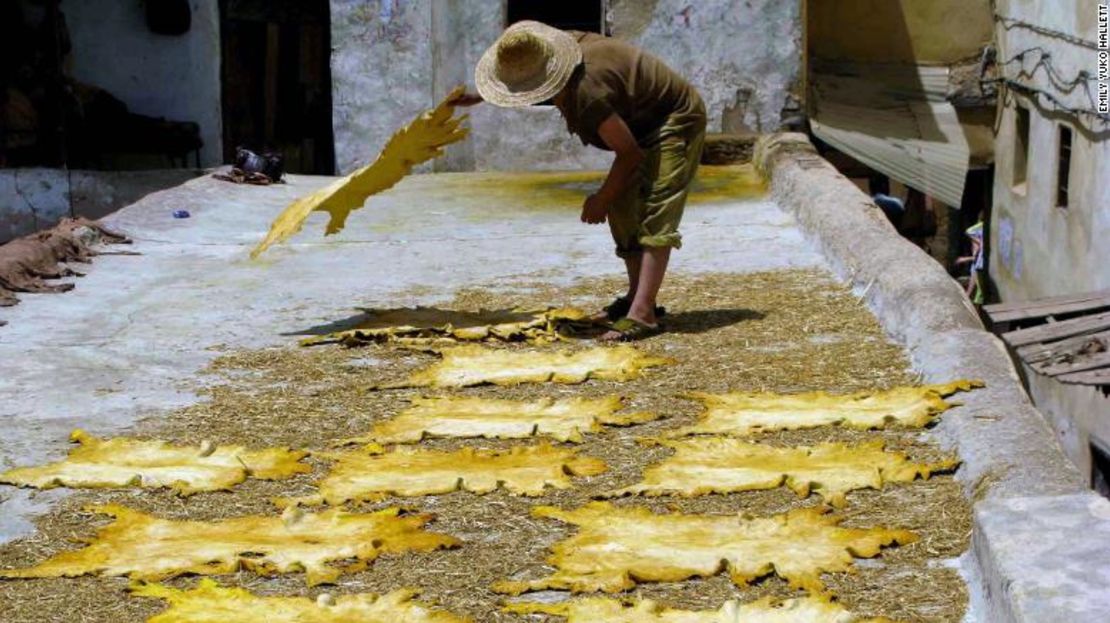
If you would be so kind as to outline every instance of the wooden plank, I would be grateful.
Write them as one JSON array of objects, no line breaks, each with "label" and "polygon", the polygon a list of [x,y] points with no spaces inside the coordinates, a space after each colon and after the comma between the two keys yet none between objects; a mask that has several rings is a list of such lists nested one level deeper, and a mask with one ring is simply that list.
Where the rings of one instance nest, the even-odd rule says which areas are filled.
[{"label": "wooden plank", "polygon": [[1055,342],[1051,342],[1046,344],[1038,343],[1027,345],[1016,349],[1016,353],[1021,360],[1031,365],[1041,362],[1053,360],[1065,355],[1077,354],[1079,350],[1093,339],[1098,339],[1110,344],[1110,330],[1098,333],[1078,336]]},{"label": "wooden plank", "polygon": [[1006,343],[1015,348],[1040,342],[1048,342],[1110,329],[1110,312],[1103,313],[1005,333],[1001,337]]},{"label": "wooden plank", "polygon": [[1054,364],[1049,364],[1033,368],[1038,372],[1047,376],[1060,376],[1073,373],[1110,367],[1110,353],[1104,352],[1091,355],[1082,356],[1073,361],[1062,362]]},{"label": "wooden plank", "polygon": [[1079,372],[1055,377],[1058,381],[1069,384],[1096,385],[1110,385],[1110,368],[1101,368],[1101,369]]},{"label": "wooden plank", "polygon": [[1040,298],[1026,301],[1022,301],[1004,302],[986,305],[982,308],[991,313],[1008,311],[1027,308],[1032,305],[1046,305],[1065,304],[1075,302],[1080,302],[1103,298],[1110,295],[1110,290],[1099,291]]},{"label": "wooden plank", "polygon": [[984,310],[994,323],[1000,323],[1034,319],[1057,315],[1099,310],[1110,307],[1110,290],[1103,291],[1047,298],[1021,302],[1003,303],[984,306]]}]

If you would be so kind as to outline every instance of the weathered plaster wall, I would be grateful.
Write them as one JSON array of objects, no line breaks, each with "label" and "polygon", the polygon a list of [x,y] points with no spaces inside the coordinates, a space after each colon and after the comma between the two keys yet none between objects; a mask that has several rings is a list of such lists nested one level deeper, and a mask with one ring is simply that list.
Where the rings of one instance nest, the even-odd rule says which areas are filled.
[{"label": "weathered plaster wall", "polygon": [[845,59],[874,62],[947,63],[979,54],[984,44],[992,38],[992,21],[988,0],[806,0],[810,51],[812,55],[830,59]]},{"label": "weathered plaster wall", "polygon": [[1040,375],[1026,366],[1024,370],[1028,382],[1030,395],[1053,429],[1065,453],[1083,474],[1091,474],[1092,466],[1090,447],[1092,440],[1097,440],[1103,447],[1110,448],[1110,400],[1097,388],[1090,386],[1063,384],[1052,378]]},{"label": "weathered plaster wall", "polygon": [[[1110,288],[1110,129],[1086,118],[1085,124],[1038,106],[1034,100],[1012,94],[1001,116],[996,147],[996,178],[992,219],[990,273],[1003,301],[1017,301]],[[1067,386],[1028,371],[1030,391],[1039,408],[1047,415],[1068,455],[1087,474],[1090,469],[1089,443],[1092,437],[1110,446],[1110,400],[1090,387]],[[1094,42],[1096,0],[1076,0],[1074,11],[1060,11],[1059,4],[1050,0],[1000,0],[998,10],[1002,15],[1074,35]],[[1022,28],[998,29],[1000,59],[1006,60],[1025,50],[1039,45],[1050,51],[1054,68],[1068,81],[1082,69],[1095,73],[1096,51]],[[1073,148],[1070,171],[1070,200],[1067,208],[1056,206],[1058,136],[1062,125],[1073,128]],[[1019,104],[1031,111],[1026,183],[1015,185],[1016,108]],[[1072,96],[1052,91],[1073,107],[1091,106],[1080,88]],[[1050,89],[1044,68],[1021,81]],[[1041,55],[1034,51],[1024,63],[1030,71]],[[1016,62],[1005,70],[1008,77],[1015,77],[1019,69]]]},{"label": "weathered plaster wall", "polygon": [[779,0],[705,0],[698,2],[683,0],[611,0],[609,17],[613,34],[628,40],[652,52],[688,78],[706,101],[710,132],[771,131],[779,130],[783,109],[800,79],[802,40],[801,2]]},{"label": "weathered plaster wall", "polygon": [[199,123],[204,146],[201,152],[201,166],[216,166],[222,161],[222,129],[220,75],[220,45],[218,0],[192,0],[192,25],[189,32],[180,36],[168,36],[151,33],[146,24],[143,3],[117,0],[83,0],[76,2],[65,2],[62,6],[73,41],[73,74],[76,79],[105,89],[124,102],[135,113],[181,121],[190,121]]},{"label": "weathered plaster wall", "polygon": [[432,44],[430,0],[333,0],[331,4],[332,30],[333,122],[336,146],[337,170],[346,172],[365,164],[375,156],[393,132],[432,104]]},{"label": "weathered plaster wall", "polygon": [[[1001,117],[995,155],[997,168],[992,229],[991,274],[1004,300],[1015,301],[1110,288],[1110,180],[1110,128],[1087,119],[1081,125],[1075,119],[1052,113],[1026,97],[1011,95]],[[1096,0],[1075,0],[1075,11],[1061,11],[1058,3],[1051,0],[1000,0],[998,8],[1002,15],[1067,32],[1094,42]],[[1083,69],[1095,73],[1096,51],[1020,28],[998,29],[999,57],[1004,60],[1038,45],[1050,51],[1053,66],[1068,81]],[[1060,126],[1073,128],[1073,152],[1071,160],[1070,204],[1066,209],[1056,206],[1057,160]],[[1015,186],[1015,121],[1017,104],[1030,109],[1030,136],[1026,184]],[[1091,106],[1081,88],[1069,95],[1052,90],[1044,68],[1021,81],[1048,89],[1074,107]],[[1041,55],[1032,51],[1026,61],[1026,70],[1031,70]],[[1016,77],[1019,68],[1016,62],[1005,70],[1008,77]],[[1093,133],[1084,126],[1102,130]]]},{"label": "weathered plaster wall", "polygon": [[98,219],[138,200],[150,193],[179,185],[204,173],[194,169],[178,169],[135,171],[67,171],[59,169],[34,168],[30,169],[0,169],[0,244],[54,226],[64,217],[77,216]]},{"label": "weathered plaster wall", "polygon": [[[345,172],[375,156],[392,132],[462,82],[473,86],[473,69],[478,59],[504,28],[504,0],[332,0],[334,112],[338,168]],[[695,3],[672,0],[610,0],[609,20],[613,34],[645,47],[688,76],[705,97],[710,112],[710,131],[769,130],[779,128],[782,110],[800,74],[800,4],[773,0],[707,0]],[[472,139],[449,149],[449,157],[435,164],[438,170],[514,170],[599,168],[608,164],[610,155],[585,147],[566,132],[564,122],[554,108],[538,107],[512,110],[483,105],[471,110]]]},{"label": "weathered plaster wall", "polygon": [[[452,147],[447,160],[436,163],[437,170],[542,170],[595,169],[607,166],[611,159],[607,153],[587,147],[566,131],[565,123],[555,107],[538,106],[515,109],[501,108],[489,105],[481,105],[470,109],[472,134],[469,140]],[[432,13],[437,35],[433,44],[435,81],[434,94],[437,100],[445,96],[454,86],[466,83],[473,90],[473,72],[479,58],[503,30],[504,0],[452,0],[437,3],[433,0]]]}]

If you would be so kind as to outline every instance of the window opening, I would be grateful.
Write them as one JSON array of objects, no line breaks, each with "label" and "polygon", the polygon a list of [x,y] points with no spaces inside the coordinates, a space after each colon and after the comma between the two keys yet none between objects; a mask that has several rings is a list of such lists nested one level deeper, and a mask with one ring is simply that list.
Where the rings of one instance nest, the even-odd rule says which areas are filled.
[{"label": "window opening", "polygon": [[1072,153],[1073,133],[1070,127],[1061,125],[1059,129],[1059,136],[1057,166],[1057,194],[1056,205],[1061,208],[1067,208],[1069,204],[1069,192],[1071,159]]},{"label": "window opening", "polygon": [[1027,108],[1019,106],[1016,110],[1015,123],[1014,163],[1013,178],[1013,184],[1016,190],[1024,191],[1027,180],[1027,168],[1030,132],[1030,114]]}]

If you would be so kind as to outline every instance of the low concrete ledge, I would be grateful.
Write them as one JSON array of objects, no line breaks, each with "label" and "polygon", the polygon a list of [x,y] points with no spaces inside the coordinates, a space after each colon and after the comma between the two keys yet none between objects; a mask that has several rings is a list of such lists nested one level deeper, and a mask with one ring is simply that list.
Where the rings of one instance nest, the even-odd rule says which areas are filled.
[{"label": "low concrete ledge", "polygon": [[934,431],[943,445],[956,450],[964,462],[957,475],[974,504],[975,520],[972,548],[984,579],[987,615],[990,621],[1026,623],[1036,621],[1103,622],[1110,610],[1110,504],[1086,490],[1084,479],[1063,453],[1044,417],[1032,405],[1001,342],[983,329],[976,312],[956,282],[927,254],[898,235],[880,210],[858,188],[822,159],[804,134],[774,134],[758,140],[753,160],[769,181],[777,203],[793,213],[836,270],[860,293],[888,333],[908,348],[913,365],[930,382],[945,382],[960,378],[981,378],[988,387],[961,397],[966,404],[947,413]]},{"label": "low concrete ledge", "polygon": [[980,564],[988,595],[988,615],[992,620],[1017,623],[1078,622],[1103,622],[1110,619],[1110,534],[1110,501],[1090,492],[1064,496],[1013,498],[982,503],[976,506],[973,544],[976,558],[991,564]]}]

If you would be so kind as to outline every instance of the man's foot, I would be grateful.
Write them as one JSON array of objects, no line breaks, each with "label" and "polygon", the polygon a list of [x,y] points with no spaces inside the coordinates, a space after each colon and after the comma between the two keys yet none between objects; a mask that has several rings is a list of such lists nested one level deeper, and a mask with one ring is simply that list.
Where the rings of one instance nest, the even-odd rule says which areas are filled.
[{"label": "man's foot", "polygon": [[[626,296],[617,297],[611,304],[603,308],[601,312],[590,317],[592,321],[599,322],[605,322],[603,321],[615,322],[627,316],[631,310],[632,304],[632,297]],[[666,308],[657,305],[654,309],[654,315],[659,318],[666,316]]]},{"label": "man's foot", "polygon": [[631,317],[626,317],[614,322],[610,330],[597,339],[603,342],[628,342],[641,340],[658,334],[663,331],[657,321],[650,323],[644,322]]}]

